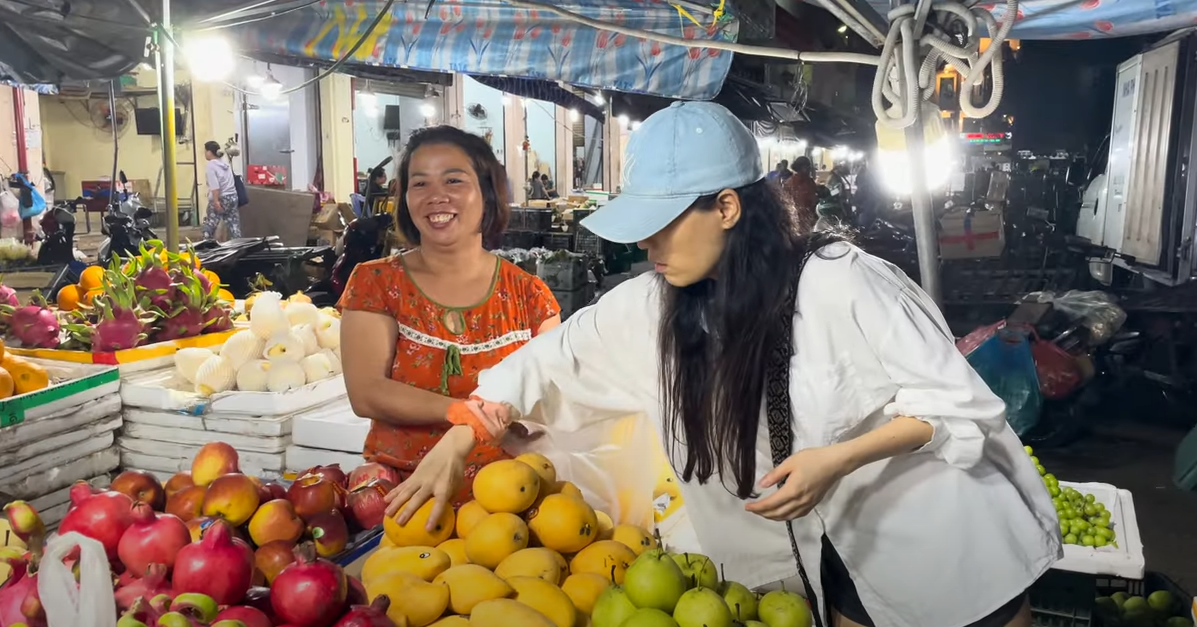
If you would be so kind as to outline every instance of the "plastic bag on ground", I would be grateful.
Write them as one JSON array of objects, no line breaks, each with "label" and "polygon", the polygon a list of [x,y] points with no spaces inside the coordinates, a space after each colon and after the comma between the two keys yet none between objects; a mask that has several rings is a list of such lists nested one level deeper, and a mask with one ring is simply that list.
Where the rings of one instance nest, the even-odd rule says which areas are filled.
[{"label": "plastic bag on ground", "polygon": [[1017,435],[1023,436],[1038,424],[1042,405],[1042,398],[1036,366],[1032,353],[1028,331],[1017,328],[1001,328],[966,356],[969,362],[994,393],[1006,403],[1006,419]]},{"label": "plastic bag on ground", "polygon": [[655,428],[643,413],[594,424],[576,431],[564,432],[537,424],[526,424],[530,432],[544,432],[543,437],[511,444],[506,447],[513,456],[530,451],[545,455],[556,467],[558,480],[570,481],[581,490],[587,502],[597,509],[606,512],[616,524],[630,524],[651,530],[654,523],[653,498],[658,476],[645,461],[659,459],[661,455]]},{"label": "plastic bag on ground", "polygon": [[[38,593],[46,612],[48,627],[116,627],[117,614],[108,560],[103,546],[97,541],[76,532],[71,532],[51,539],[46,546],[38,575]],[[79,546],[80,581],[76,584],[72,569],[63,563],[64,559],[75,547]]]},{"label": "plastic bag on ground", "polygon": [[1108,293],[1100,291],[1086,291],[1072,290],[1059,295],[1052,292],[1032,292],[1022,299],[1026,302],[1051,303],[1053,307],[1074,319],[1081,320],[1090,333],[1093,344],[1101,344],[1111,339],[1126,321],[1126,313]]}]

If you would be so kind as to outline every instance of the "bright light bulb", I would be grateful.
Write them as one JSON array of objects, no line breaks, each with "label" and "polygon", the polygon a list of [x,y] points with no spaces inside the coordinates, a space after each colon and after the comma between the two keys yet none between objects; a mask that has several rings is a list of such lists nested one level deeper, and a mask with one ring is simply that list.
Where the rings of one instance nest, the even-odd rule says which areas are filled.
[{"label": "bright light bulb", "polygon": [[595,94],[593,99],[595,104],[601,106],[605,103],[605,99],[602,93],[599,92]]},{"label": "bright light bulb", "polygon": [[[947,184],[952,172],[953,156],[952,144],[949,137],[945,136],[938,141],[924,146],[924,166],[927,191],[935,191]],[[906,150],[893,150],[879,149],[877,155],[877,165],[880,169],[883,184],[894,193],[900,195],[910,194],[912,190],[909,158]]]},{"label": "bright light bulb", "polygon": [[264,76],[255,74],[246,78],[246,86],[251,89],[258,90],[265,83],[266,79]]},{"label": "bright light bulb", "polygon": [[628,127],[630,121],[627,115],[619,115],[617,119],[620,125],[624,128]]},{"label": "bright light bulb", "polygon": [[806,141],[804,140],[799,140],[797,144],[797,150],[800,152],[804,152],[806,149],[808,145]]},{"label": "bright light bulb", "polygon": [[436,108],[429,104],[424,104],[420,106],[420,112],[422,116],[426,118],[430,118],[434,117],[436,113]]},{"label": "bright light bulb", "polygon": [[236,65],[236,59],[231,46],[226,38],[215,35],[198,35],[186,37],[183,46],[183,55],[186,60],[193,79],[202,82],[217,82],[225,80],[234,72]]},{"label": "bright light bulb", "polygon": [[269,80],[261,86],[260,91],[261,96],[268,100],[276,100],[280,98],[283,87],[281,83],[276,80]]},{"label": "bright light bulb", "polygon": [[578,114],[577,110],[573,109],[569,109],[569,120],[572,122],[576,122],[578,118]]},{"label": "bright light bulb", "polygon": [[368,91],[359,92],[357,96],[359,101],[363,107],[367,109],[376,108],[378,103],[377,96],[375,93]]}]

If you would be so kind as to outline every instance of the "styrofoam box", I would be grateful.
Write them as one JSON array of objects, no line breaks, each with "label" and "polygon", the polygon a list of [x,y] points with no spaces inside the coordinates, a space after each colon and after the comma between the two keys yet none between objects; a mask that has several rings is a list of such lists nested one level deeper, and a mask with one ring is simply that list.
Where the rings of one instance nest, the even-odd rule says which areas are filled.
[{"label": "styrofoam box", "polygon": [[0,439],[0,467],[6,470],[5,474],[10,475],[10,466],[22,461],[37,457],[61,447],[88,439],[97,433],[93,428],[96,423],[120,415],[121,399],[113,388],[107,395],[84,399],[84,403],[60,408],[49,414],[34,418],[27,418],[25,422],[5,428]]},{"label": "styrofoam box", "polygon": [[1113,576],[1139,580],[1143,578],[1145,569],[1143,546],[1136,518],[1132,495],[1129,491],[1108,484],[1098,483],[1075,483],[1060,481],[1060,487],[1071,487],[1084,494],[1093,494],[1097,500],[1105,505],[1111,514],[1111,528],[1115,531],[1118,547],[1109,546],[1098,548],[1073,545],[1065,545],[1063,558],[1054,565],[1055,569],[1089,574]]},{"label": "styrofoam box", "polygon": [[286,471],[299,472],[320,465],[340,464],[343,469],[352,469],[364,463],[362,456],[357,454],[291,445],[287,450],[286,457]]},{"label": "styrofoam box", "polygon": [[122,380],[121,395],[124,406],[189,413],[195,415],[214,413],[259,416],[287,415],[323,404],[347,395],[342,374],[307,385],[299,389],[281,393],[228,391],[206,399],[190,390],[192,386],[180,378],[173,367]]},{"label": "styrofoam box", "polygon": [[5,476],[0,482],[0,491],[16,499],[30,500],[73,485],[76,481],[109,473],[120,466],[120,451],[112,445],[113,435],[111,431],[95,439],[95,444],[87,442],[69,447],[46,457],[37,467],[26,468],[19,476]]},{"label": "styrofoam box", "polygon": [[[186,444],[142,439],[125,435],[116,439],[120,449],[119,454],[122,466],[153,472],[157,475],[172,475],[178,472],[190,470],[192,461],[203,444]],[[285,462],[283,453],[268,453],[243,450],[238,451],[241,471],[246,474],[253,475],[268,479],[276,479],[281,477],[284,470]]]},{"label": "styrofoam box", "polygon": [[355,415],[346,397],[315,410],[296,415],[292,427],[292,441],[296,446],[358,454],[363,452],[365,442],[372,421]]}]

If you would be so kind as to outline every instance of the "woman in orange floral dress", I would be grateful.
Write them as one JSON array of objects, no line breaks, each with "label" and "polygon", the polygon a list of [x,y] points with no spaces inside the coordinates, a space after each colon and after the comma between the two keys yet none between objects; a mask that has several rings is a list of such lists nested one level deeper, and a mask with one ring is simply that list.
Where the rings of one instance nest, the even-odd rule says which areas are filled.
[{"label": "woman in orange floral dress", "polygon": [[[452,400],[465,398],[476,388],[478,372],[494,365],[535,336],[560,324],[560,309],[549,288],[538,278],[488,252],[482,244],[502,233],[508,218],[506,175],[484,139],[450,126],[418,130],[410,139],[398,169],[397,216],[402,235],[417,248],[404,254],[361,264],[354,270],[339,304],[343,313],[341,339],[345,382],[354,412],[373,421],[364,449],[364,457],[396,468],[404,480],[447,429],[446,413]],[[478,446],[466,460],[466,483],[455,501],[468,501],[473,477],[482,466],[508,456],[498,447]]]}]

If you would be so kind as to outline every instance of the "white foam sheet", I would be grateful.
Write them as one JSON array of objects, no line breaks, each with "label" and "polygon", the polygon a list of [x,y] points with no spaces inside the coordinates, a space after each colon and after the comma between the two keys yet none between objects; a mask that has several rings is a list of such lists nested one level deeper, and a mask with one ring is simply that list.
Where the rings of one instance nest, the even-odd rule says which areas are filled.
[{"label": "white foam sheet", "polygon": [[42,467],[19,478],[7,476],[0,478],[0,491],[14,498],[28,500],[43,496],[72,485],[78,480],[91,478],[111,472],[121,465],[120,451],[111,445],[111,431],[106,439],[96,438],[102,443],[107,440],[107,444],[92,452]]},{"label": "white foam sheet", "polygon": [[365,440],[371,425],[371,420],[360,417],[354,414],[347,398],[328,404],[319,410],[315,410],[296,416],[292,428],[292,442],[297,446],[358,454],[362,453]]},{"label": "white foam sheet", "polygon": [[277,437],[289,435],[292,430],[292,416],[257,416],[245,414],[230,414],[215,412],[198,416],[175,411],[130,407],[126,407],[124,411],[126,423],[159,427],[187,429],[217,433],[261,437]]},{"label": "white foam sheet", "polygon": [[[125,435],[118,438],[122,466],[171,475],[177,472],[190,470],[192,461],[202,445],[194,445],[141,439]],[[250,451],[239,451],[239,466],[243,473],[273,479],[281,477],[284,470],[285,462],[283,453],[265,453]]]},{"label": "white foam sheet", "polygon": [[282,454],[291,443],[291,436],[269,437],[261,437],[212,432],[194,429],[166,427],[134,423],[126,423],[122,434],[128,437],[143,440],[195,446],[197,448],[214,441],[225,442],[239,452],[253,452]]},{"label": "white foam sheet", "polygon": [[298,472],[320,465],[340,464],[343,469],[350,470],[366,462],[361,455],[292,445],[287,449],[286,460],[287,471]]},{"label": "white foam sheet", "polygon": [[1060,487],[1072,487],[1083,494],[1093,494],[1098,501],[1106,505],[1111,514],[1111,528],[1115,531],[1118,547],[1108,546],[1099,548],[1070,545],[1064,546],[1064,558],[1054,565],[1055,569],[1089,574],[1114,576],[1132,579],[1142,579],[1145,571],[1143,545],[1130,491],[1101,483],[1075,483],[1060,481]]},{"label": "white foam sheet", "polygon": [[118,413],[81,426],[75,430],[55,434],[38,441],[0,454],[0,466],[6,474],[19,476],[36,472],[45,467],[45,460],[52,459],[59,463],[87,455],[99,448],[94,448],[101,441],[107,442],[107,446],[111,446],[114,436],[113,432],[120,428],[122,424],[121,417]]},{"label": "white foam sheet", "polygon": [[120,390],[124,406],[173,411],[182,411],[198,415],[209,413],[242,414],[253,416],[282,416],[318,406],[347,395],[342,374],[307,385],[299,389],[280,393],[235,391],[222,393],[206,399],[191,391],[192,387],[180,378],[173,367],[123,379]]},{"label": "white foam sheet", "polygon": [[115,391],[85,403],[59,409],[47,415],[33,419],[27,418],[25,422],[0,430],[0,470],[14,462],[5,460],[14,454],[21,455],[20,451],[34,451],[30,455],[39,455],[40,451],[28,447],[39,447],[40,443],[54,436],[75,431],[90,424],[120,413],[121,402],[120,397]]}]

